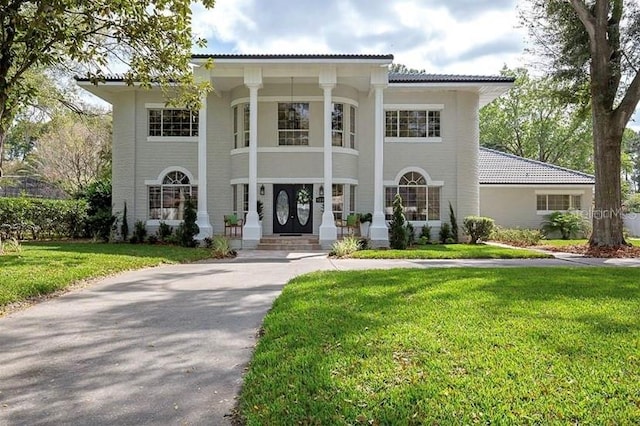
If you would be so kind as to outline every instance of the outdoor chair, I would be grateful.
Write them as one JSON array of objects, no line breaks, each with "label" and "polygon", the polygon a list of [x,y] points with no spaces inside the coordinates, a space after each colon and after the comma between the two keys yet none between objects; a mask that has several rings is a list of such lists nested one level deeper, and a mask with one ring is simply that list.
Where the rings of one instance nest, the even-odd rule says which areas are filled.
[{"label": "outdoor chair", "polygon": [[356,235],[359,231],[359,218],[357,214],[349,214],[346,219],[338,219],[336,222],[336,227],[340,228],[340,233],[341,237],[344,237],[345,232],[345,228],[348,235]]},{"label": "outdoor chair", "polygon": [[242,238],[243,234],[243,219],[238,218],[236,214],[230,215],[224,215],[225,232],[225,236],[227,236],[227,232],[230,237],[238,237]]}]

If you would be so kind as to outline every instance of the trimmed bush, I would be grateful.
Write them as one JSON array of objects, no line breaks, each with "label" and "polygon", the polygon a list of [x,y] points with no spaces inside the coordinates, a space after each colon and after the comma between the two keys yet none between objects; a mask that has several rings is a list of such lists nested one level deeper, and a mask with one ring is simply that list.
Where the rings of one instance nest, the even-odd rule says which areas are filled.
[{"label": "trimmed bush", "polygon": [[537,245],[543,237],[541,230],[512,228],[504,228],[497,226],[495,226],[490,236],[490,239],[496,241],[515,246],[524,247]]},{"label": "trimmed bush", "polygon": [[448,241],[453,241],[450,224],[445,222],[446,223],[442,223],[439,233],[439,241],[443,244],[448,243]]},{"label": "trimmed bush", "polygon": [[494,226],[494,220],[488,217],[472,216],[464,217],[463,225],[463,229],[466,234],[470,236],[470,244],[477,244],[480,240],[485,241],[489,239]]},{"label": "trimmed bush", "polygon": [[450,238],[454,240],[454,244],[459,242],[459,231],[456,216],[453,208],[451,204],[451,202],[449,202],[449,206],[451,231],[451,236]]},{"label": "trimmed bush", "polygon": [[29,237],[33,239],[48,238],[73,238],[81,236],[87,221],[87,212],[88,206],[86,200],[53,200],[21,197],[16,198],[0,198],[0,237],[7,239],[14,238],[20,241]]},{"label": "trimmed bush", "polygon": [[180,225],[176,231],[180,245],[187,247],[196,247],[197,243],[195,240],[195,236],[200,232],[199,227],[196,223],[197,217],[197,212],[193,200],[188,196],[184,208],[184,221]]},{"label": "trimmed bush", "polygon": [[419,238],[421,244],[426,244],[431,242],[431,227],[427,224],[426,224],[422,226],[421,231]]},{"label": "trimmed bush", "polygon": [[131,244],[144,243],[147,236],[147,231],[145,222],[139,220],[134,223],[134,229],[130,240]]},{"label": "trimmed bush", "polygon": [[546,237],[558,232],[563,240],[567,240],[575,237],[583,231],[583,226],[584,218],[578,213],[555,211],[548,215],[542,223],[542,230]]},{"label": "trimmed bush", "polygon": [[407,248],[408,242],[408,235],[405,217],[403,213],[402,197],[397,193],[393,201],[393,215],[390,224],[390,232],[389,241],[391,249],[396,249],[403,250]]}]

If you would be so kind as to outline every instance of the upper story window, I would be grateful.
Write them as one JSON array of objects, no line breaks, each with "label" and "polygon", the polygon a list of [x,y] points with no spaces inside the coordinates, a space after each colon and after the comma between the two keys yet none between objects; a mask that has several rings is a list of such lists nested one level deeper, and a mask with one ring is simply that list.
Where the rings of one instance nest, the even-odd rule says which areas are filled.
[{"label": "upper story window", "polygon": [[397,186],[385,187],[385,211],[387,220],[392,220],[393,205],[393,201],[397,193],[401,196],[404,209],[404,214],[407,220],[412,221],[435,221],[440,220],[441,191],[439,186],[428,186],[426,179],[421,173],[415,172],[408,172],[401,177]]},{"label": "upper story window", "polygon": [[233,110],[233,124],[234,144],[234,149],[238,149],[238,134],[239,130],[238,121],[238,107],[234,105]]},{"label": "upper story window", "polygon": [[309,103],[278,103],[278,141],[279,145],[309,145]]},{"label": "upper story window", "polygon": [[160,185],[152,185],[148,187],[149,193],[149,219],[154,220],[183,220],[186,200],[191,197],[195,204],[197,201],[197,187],[192,185],[188,176],[184,173],[180,171],[171,171],[165,175]]},{"label": "upper story window", "polygon": [[561,194],[537,194],[537,211],[542,212],[556,211],[581,210],[581,195]]},{"label": "upper story window", "polygon": [[148,136],[153,137],[194,137],[198,136],[198,112],[184,109],[163,109],[153,108],[148,110]]},{"label": "upper story window", "polygon": [[418,107],[414,108],[398,109],[392,108],[385,110],[385,136],[388,141],[422,141],[437,140],[442,137],[441,126],[441,112],[440,110]]},{"label": "upper story window", "polygon": [[243,135],[244,147],[249,147],[250,135],[250,105],[246,102],[243,107]]},{"label": "upper story window", "polygon": [[[234,143],[234,149],[242,147],[249,147],[250,123],[250,108],[248,103],[241,104],[243,105],[233,107],[233,121]],[[242,112],[242,121],[240,121],[239,112]],[[242,127],[239,127],[241,123]]]},{"label": "upper story window", "polygon": [[349,129],[349,135],[350,141],[349,146],[351,149],[355,149],[356,145],[356,108],[352,106],[350,106]]},{"label": "upper story window", "polygon": [[344,104],[334,103],[332,112],[331,116],[332,122],[332,145],[342,147],[343,145],[344,116]]}]

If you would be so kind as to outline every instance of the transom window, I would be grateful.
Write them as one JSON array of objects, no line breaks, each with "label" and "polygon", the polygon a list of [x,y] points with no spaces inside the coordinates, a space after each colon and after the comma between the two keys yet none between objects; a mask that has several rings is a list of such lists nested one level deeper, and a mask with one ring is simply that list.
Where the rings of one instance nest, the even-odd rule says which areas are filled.
[{"label": "transom window", "polygon": [[537,194],[537,211],[556,211],[581,210],[581,195],[559,194]]},{"label": "transom window", "polygon": [[385,113],[385,136],[389,138],[436,138],[441,137],[441,111],[413,110],[387,110]]},{"label": "transom window", "polygon": [[278,103],[278,141],[279,145],[309,145],[309,103]]},{"label": "transom window", "polygon": [[188,176],[184,173],[180,171],[173,171],[166,174],[162,181],[161,185],[155,185],[149,186],[149,219],[154,220],[183,220],[185,204],[189,196],[197,204],[197,187],[192,185]]},{"label": "transom window", "polygon": [[344,118],[344,104],[336,104],[334,103],[331,117],[332,119],[332,146],[343,146],[343,140]]},{"label": "transom window", "polygon": [[193,137],[198,136],[198,112],[184,109],[148,109],[148,135],[160,137]]},{"label": "transom window", "polygon": [[393,212],[393,201],[397,193],[401,196],[404,209],[403,211],[406,219],[410,221],[431,221],[440,220],[440,214],[441,194],[440,187],[434,186],[428,186],[425,177],[421,174],[417,172],[408,172],[401,177],[397,186],[385,187],[385,212],[387,220],[391,220]]}]

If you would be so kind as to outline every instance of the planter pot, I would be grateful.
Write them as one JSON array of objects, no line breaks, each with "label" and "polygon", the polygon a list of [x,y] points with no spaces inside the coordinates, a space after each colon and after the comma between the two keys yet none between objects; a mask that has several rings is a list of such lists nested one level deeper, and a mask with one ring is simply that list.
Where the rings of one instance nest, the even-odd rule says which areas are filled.
[{"label": "planter pot", "polygon": [[360,225],[360,233],[361,237],[369,238],[369,232],[370,222],[361,222]]}]

